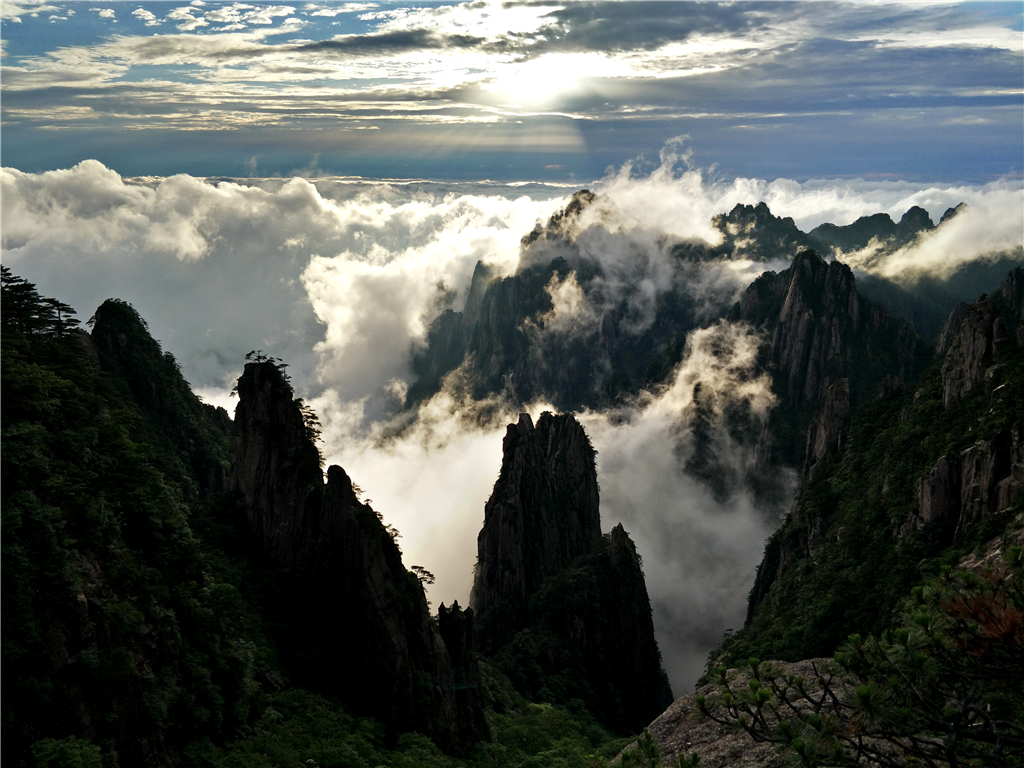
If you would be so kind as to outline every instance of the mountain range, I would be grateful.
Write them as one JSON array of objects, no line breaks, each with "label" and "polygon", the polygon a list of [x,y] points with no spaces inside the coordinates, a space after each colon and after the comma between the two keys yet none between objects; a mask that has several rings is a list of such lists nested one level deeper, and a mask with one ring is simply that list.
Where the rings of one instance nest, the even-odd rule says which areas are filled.
[{"label": "mountain range", "polygon": [[[479,401],[499,399],[525,412],[506,431],[497,479],[484,509],[469,605],[428,607],[429,570],[404,564],[398,535],[340,466],[323,467],[317,416],[295,393],[283,362],[256,350],[245,361],[234,415],[201,402],[130,303],[107,300],[82,331],[70,308],[3,268],[3,753],[13,766],[191,765],[600,766],[623,749],[619,764],[733,765],[744,738],[807,756],[808,764],[868,764],[1011,765],[1024,754],[1024,614],[1019,579],[1024,511],[1024,273],[1019,252],[998,254],[946,276],[908,279],[848,267],[850,253],[893,254],[925,241],[964,211],[953,207],[935,225],[922,208],[912,208],[896,223],[884,213],[804,233],[763,204],[736,207],[712,220],[719,242],[683,241],[594,258],[596,196],[585,190],[523,238],[519,266],[511,275],[478,263],[461,309],[446,308],[430,324],[426,345],[414,351],[406,412],[446,389]],[[683,471],[718,501],[747,493],[775,528],[756,573],[735,575],[752,586],[745,626],[712,649],[701,690],[675,702],[663,667],[641,555],[621,522],[604,532],[595,452],[579,414],[614,410],[670,386],[696,333],[728,327],[757,339],[757,358],[739,379],[769,382],[764,414],[734,388],[694,385],[676,456]],[[938,582],[970,568],[983,575],[977,585],[956,587],[990,648],[1009,648],[997,668],[979,667],[963,711],[992,713],[977,721],[916,717],[928,695],[900,703],[901,721],[880,705],[869,736],[888,747],[860,752],[845,735],[865,721],[836,714],[827,741],[813,719],[757,718],[788,700],[782,683],[836,658],[835,685],[878,686],[877,670],[848,648],[853,636],[897,643],[911,595],[946,617],[952,598],[927,603]],[[743,669],[752,700],[726,695]],[[975,653],[947,626],[943,648]],[[776,751],[749,749],[753,765],[774,765]],[[945,671],[926,682],[956,702]],[[1002,612],[998,632],[977,617],[997,604]],[[711,356],[728,361],[735,351],[714,336]],[[762,658],[795,666],[764,668]],[[527,413],[539,401],[551,411]]]}]

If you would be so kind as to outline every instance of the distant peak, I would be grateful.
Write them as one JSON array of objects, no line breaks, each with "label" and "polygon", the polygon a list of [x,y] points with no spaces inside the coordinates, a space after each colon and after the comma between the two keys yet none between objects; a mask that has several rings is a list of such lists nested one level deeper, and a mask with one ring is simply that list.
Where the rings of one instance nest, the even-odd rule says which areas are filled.
[{"label": "distant peak", "polygon": [[954,207],[950,207],[945,211],[940,219],[940,225],[953,218],[969,208],[969,206],[966,202],[962,202]]}]

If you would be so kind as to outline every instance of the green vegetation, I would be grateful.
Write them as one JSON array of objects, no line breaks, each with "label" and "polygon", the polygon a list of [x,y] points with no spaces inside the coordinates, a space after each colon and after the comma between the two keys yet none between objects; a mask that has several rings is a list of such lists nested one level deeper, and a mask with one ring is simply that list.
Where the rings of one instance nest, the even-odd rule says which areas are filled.
[{"label": "green vegetation", "polygon": [[112,760],[119,750],[126,764],[173,754],[175,745],[204,733],[229,738],[259,706],[258,672],[267,668],[272,653],[263,638],[258,617],[191,526],[198,514],[197,487],[171,440],[165,440],[148,417],[98,365],[90,338],[70,324],[63,308],[58,322],[53,301],[38,296],[33,286],[4,272],[2,309],[3,432],[2,473],[3,664],[4,670],[3,752],[15,764],[27,762],[30,752],[38,764],[89,764],[94,750],[80,749],[68,736],[88,740]]},{"label": "green vegetation", "polygon": [[1010,548],[1007,565],[981,573],[948,569],[901,602],[897,627],[876,637],[852,635],[830,661],[819,667],[813,680],[785,674],[775,665],[752,658],[740,673],[719,666],[713,674],[721,693],[696,702],[704,714],[717,721],[743,728],[756,740],[777,743],[803,766],[961,766],[1012,766],[1024,761],[1024,587],[1020,548]]},{"label": "green vegetation", "polygon": [[638,556],[628,543],[634,563],[629,567],[613,558],[611,536],[606,534],[592,553],[578,557],[570,566],[548,579],[530,599],[525,619],[493,656],[494,666],[511,679],[517,689],[532,700],[565,706],[592,730],[600,723],[619,733],[637,732],[657,716],[672,700],[667,678],[659,666],[661,657],[653,639],[653,627]]},{"label": "green vegetation", "polygon": [[[127,302],[108,301],[95,314],[92,336],[77,328],[71,310],[4,268],[2,306],[2,605],[4,692],[2,747],[6,765],[42,768],[109,768],[132,765],[235,766],[525,768],[593,768],[605,765],[629,740],[612,738],[588,713],[525,700],[502,673],[485,667],[484,690],[493,740],[460,757],[445,756],[426,736],[407,732],[389,749],[381,723],[352,715],[332,698],[294,686],[280,651],[294,628],[286,587],[255,551],[232,495],[221,490],[228,454],[227,417],[195,399],[172,357],[150,337],[141,318]],[[311,439],[318,426],[310,410],[305,425]],[[412,584],[432,576],[422,570],[408,573]]]},{"label": "green vegetation", "polygon": [[1002,531],[1021,505],[1001,516],[989,516],[960,531],[955,539],[948,520],[912,532],[904,527],[916,510],[916,480],[930,471],[940,457],[964,450],[979,441],[989,440],[1024,421],[1024,356],[1018,350],[985,386],[978,386],[953,408],[942,409],[940,373],[935,369],[926,374],[919,388],[866,404],[852,414],[843,453],[814,481],[803,487],[794,512],[769,540],[758,581],[769,580],[773,588],[758,605],[746,627],[725,641],[711,662],[733,666],[753,657],[790,661],[831,655],[850,633],[879,634],[891,626],[897,604],[908,591]]}]

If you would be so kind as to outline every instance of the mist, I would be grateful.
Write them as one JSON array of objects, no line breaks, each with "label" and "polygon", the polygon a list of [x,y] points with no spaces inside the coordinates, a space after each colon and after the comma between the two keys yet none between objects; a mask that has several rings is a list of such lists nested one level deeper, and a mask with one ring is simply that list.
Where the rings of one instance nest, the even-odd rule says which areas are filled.
[{"label": "mist", "polygon": [[[50,295],[77,307],[84,319],[106,298],[119,297],[134,305],[204,399],[234,409],[228,393],[251,348],[287,361],[297,394],[311,403],[321,417],[325,458],[343,466],[385,520],[399,528],[406,565],[422,565],[438,577],[428,593],[434,606],[468,599],[485,501],[500,470],[502,436],[523,408],[536,417],[548,403],[474,402],[456,371],[437,395],[410,411],[406,403],[413,351],[423,346],[430,321],[446,308],[461,310],[475,264],[483,259],[501,274],[513,273],[525,257],[521,238],[567,203],[574,186],[400,183],[362,179],[207,179],[185,176],[128,180],[94,160],[38,175],[7,168],[2,171],[3,263]],[[560,275],[547,286],[554,309],[534,321],[539,333],[592,334],[612,302],[627,296],[635,305],[633,332],[643,332],[655,298],[669,290],[701,300],[700,316],[709,323],[762,271],[786,267],[740,259],[686,267],[671,261],[671,246],[684,241],[716,241],[711,216],[764,200],[776,216],[791,216],[804,232],[825,221],[843,225],[882,210],[897,219],[912,205],[921,205],[936,222],[946,209],[966,200],[967,211],[894,254],[844,254],[856,269],[885,276],[950,275],[961,265],[1021,244],[1022,191],[1011,181],[974,186],[845,180],[727,179],[692,165],[682,140],[670,142],[651,172],[629,163],[587,186],[598,196],[571,225],[572,257],[601,266],[601,302],[584,294],[575,274]],[[695,412],[694,388],[699,383],[702,401],[715,414],[737,399],[746,403],[756,423],[773,408],[769,382],[751,369],[758,339],[748,327],[717,323],[692,334],[682,361],[664,386],[608,411],[578,414],[597,450],[604,530],[622,522],[635,541],[643,561],[665,665],[677,695],[690,689],[723,630],[740,627],[756,564],[777,519],[740,490],[723,501],[681,470],[694,448],[688,432]],[[716,457],[740,474],[754,459],[721,428],[713,434]]]}]

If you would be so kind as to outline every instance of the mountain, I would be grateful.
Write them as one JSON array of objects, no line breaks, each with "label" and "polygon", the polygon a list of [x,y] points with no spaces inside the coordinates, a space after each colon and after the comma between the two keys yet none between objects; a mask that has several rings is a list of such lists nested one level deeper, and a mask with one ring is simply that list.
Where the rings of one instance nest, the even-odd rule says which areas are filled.
[{"label": "mountain", "polygon": [[259,704],[262,675],[268,670],[266,635],[235,583],[219,578],[224,572],[197,533],[208,526],[200,497],[213,491],[226,469],[229,442],[224,415],[202,405],[189,390],[172,358],[163,354],[129,304],[108,301],[97,311],[92,336],[78,329],[70,308],[39,295],[31,284],[3,269],[2,330],[3,384],[3,653],[4,665],[3,756],[11,765],[27,765],[59,739],[70,750],[98,761],[101,753],[126,765],[161,766],[179,763],[185,743],[204,737],[222,739],[235,734]]},{"label": "mountain", "polygon": [[[971,301],[981,293],[993,290],[1008,272],[1021,263],[1022,255],[1019,248],[993,254],[962,264],[949,274],[938,276],[925,272],[893,277],[857,272],[858,288],[864,296],[886,307],[890,314],[907,320],[918,334],[933,342],[940,332],[948,315],[960,302]],[[925,211],[916,205],[909,209],[897,224],[885,213],[862,217],[846,227],[824,223],[807,233],[815,249],[827,256],[841,261],[858,251],[869,252],[873,261],[910,246],[927,247],[920,238],[934,232],[940,236],[949,229],[948,223],[969,209],[965,202],[946,210],[936,226]]]},{"label": "mountain", "polygon": [[[859,218],[851,224],[842,226],[826,223],[812,229],[808,234],[809,238],[837,251],[848,252],[864,249],[873,241],[890,250],[894,250],[912,241],[922,232],[929,232],[936,227],[928,213],[918,206],[913,206],[903,215],[898,223],[893,222],[888,214],[880,213]],[[960,207],[948,209],[941,219],[942,223],[952,218]]]},{"label": "mountain", "polygon": [[746,625],[712,652],[700,690],[679,699],[650,726],[655,752],[688,760],[695,751],[702,765],[776,766],[797,758],[806,764],[899,766],[908,764],[1012,766],[1024,756],[1024,734],[1021,730],[1024,632],[1018,619],[1024,609],[1020,554],[1024,541],[1024,320],[1024,269],[1016,268],[998,290],[952,312],[940,339],[941,358],[916,380],[885,379],[874,398],[854,402],[849,377],[831,382],[808,428],[802,480],[789,514],[769,541],[752,590]]},{"label": "mountain", "polygon": [[594,450],[580,424],[572,416],[543,413],[535,426],[526,413],[506,431],[501,472],[485,508],[484,525],[480,533],[471,605],[479,619],[480,646],[526,695],[563,704],[580,702],[614,732],[635,732],[672,700],[655,638],[649,600],[636,548],[620,524],[602,537]]},{"label": "mountain", "polygon": [[[272,361],[248,362],[237,386],[239,401],[235,416],[236,450],[230,478],[255,540],[276,569],[287,578],[291,614],[303,630],[295,672],[309,687],[339,696],[353,712],[373,716],[386,726],[393,744],[401,732],[415,730],[431,737],[436,744],[449,751],[487,737],[481,710],[457,716],[455,670],[440,631],[431,620],[423,588],[417,576],[404,567],[394,536],[370,506],[359,501],[349,477],[341,467],[330,465],[324,482],[319,453],[312,439],[310,417],[302,409],[281,369]],[[462,685],[479,684],[470,657],[461,660]]]},{"label": "mountain", "polygon": [[[430,574],[405,570],[392,528],[366,503],[340,466],[321,471],[316,415],[296,397],[280,362],[255,353],[238,382],[236,418],[200,403],[132,306],[116,299],[96,310],[92,335],[80,331],[70,309],[4,269],[3,280],[3,614],[4,693],[19,703],[3,707],[3,757],[14,766],[305,764],[483,767],[531,764],[537,754],[556,750],[565,766],[619,749],[595,716],[628,733],[657,709],[635,681],[653,678],[667,701],[638,555],[622,528],[590,537],[586,550],[541,585],[537,595],[557,603],[581,577],[587,584],[573,629],[598,684],[586,704],[576,697],[556,707],[543,687],[528,701],[478,648],[473,608],[443,607],[431,617],[421,584]],[[593,665],[618,664],[614,676],[600,680]]]},{"label": "mountain", "polygon": [[889,316],[885,309],[861,296],[851,269],[838,261],[827,263],[813,251],[801,251],[794,257],[791,266],[782,272],[765,272],[749,286],[731,312],[731,319],[751,324],[765,333],[764,366],[771,376],[781,406],[772,413],[771,428],[779,462],[797,467],[803,462],[804,438],[813,412],[835,382],[846,378],[850,401],[855,406],[872,399],[887,375],[906,380],[914,378],[930,360],[931,351],[906,322]]},{"label": "mountain", "polygon": [[[661,664],[639,552],[620,524],[603,534],[593,447],[571,414],[523,417],[507,431],[500,474],[486,506],[470,607],[443,606],[432,616],[423,589],[430,573],[405,568],[395,534],[339,466],[322,469],[316,416],[295,394],[279,361],[256,354],[239,381],[236,417],[201,402],[130,303],[112,299],[96,310],[86,334],[67,306],[2,268],[2,611],[4,673],[3,756],[13,765],[225,766],[242,764],[433,765],[449,768],[599,765],[656,716],[672,697]],[[737,207],[713,220],[723,243],[663,242],[649,249],[612,236],[613,259],[595,256],[595,196],[584,191],[525,237],[518,271],[503,278],[479,263],[462,312],[444,311],[430,326],[427,346],[415,354],[411,405],[447,386],[476,398],[545,399],[563,411],[632,404],[641,390],[663,393],[695,330],[733,324],[761,337],[758,361],[744,376],[770,376],[776,402],[767,423],[725,403],[730,394],[694,391],[681,467],[724,500],[746,487],[761,510],[788,503],[785,478],[795,471],[801,485],[756,574],[746,625],[712,653],[708,697],[741,680],[737,707],[786,686],[808,660],[838,654],[836,674],[879,693],[880,713],[896,701],[916,716],[946,717],[885,682],[896,674],[916,675],[925,699],[963,702],[996,724],[1019,706],[1019,626],[1018,551],[1023,525],[1024,275],[1019,267],[997,288],[990,275],[1015,254],[938,279],[904,283],[872,278],[816,255],[875,241],[884,249],[927,242],[932,222],[913,210],[898,223],[877,217],[807,235],[763,205]],[[723,435],[758,458],[746,478],[716,458]],[[779,260],[785,266],[743,287],[732,277],[751,262]],[[885,668],[913,638],[928,664]],[[995,766],[1001,757],[971,735],[962,741]],[[676,732],[668,714],[651,732],[665,746]],[[777,659],[791,667],[752,665],[749,657]],[[987,294],[958,305],[976,285]]]},{"label": "mountain", "polygon": [[[805,235],[790,218],[775,217],[764,203],[737,207],[711,221],[723,238],[719,246],[684,241],[667,249],[675,277],[670,287],[654,295],[644,322],[638,325],[631,296],[609,301],[607,266],[580,250],[588,231],[582,218],[598,198],[584,189],[564,208],[525,237],[516,274],[499,278],[483,263],[476,266],[463,311],[445,310],[429,327],[426,346],[412,355],[416,380],[408,392],[411,405],[450,385],[479,400],[498,395],[520,404],[542,399],[564,410],[606,407],[666,383],[684,354],[688,333],[722,318],[755,326],[766,338],[760,366],[771,375],[780,406],[773,410],[767,430],[756,435],[739,411],[727,414],[729,434],[755,447],[758,460],[746,477],[725,481],[728,473],[698,429],[694,433],[695,452],[685,469],[723,499],[739,487],[748,487],[764,505],[778,504],[785,493],[778,467],[800,468],[804,460],[805,434],[815,410],[832,384],[847,378],[853,407],[871,399],[889,376],[906,382],[916,377],[930,361],[931,350],[917,329],[936,337],[964,285],[995,285],[989,266],[972,265],[949,282],[922,278],[913,286],[864,275],[857,277],[845,263],[824,260],[808,247],[816,244],[830,253],[874,240],[893,250],[936,228],[922,208],[910,208],[897,225],[885,214],[864,218],[846,227],[825,226]],[[723,294],[697,295],[690,286],[707,284],[715,268],[736,259],[790,261],[785,270],[764,273],[740,294],[737,302]],[[962,207],[948,211],[939,226],[946,226]]]},{"label": "mountain", "polygon": [[585,190],[577,193],[567,207],[524,237],[519,265],[514,274],[500,278],[483,262],[476,265],[463,311],[445,310],[429,327],[426,347],[413,353],[413,369],[417,379],[408,392],[410,404],[437,393],[446,382],[465,383],[473,397],[480,400],[499,392],[522,405],[542,397],[563,411],[608,404],[651,380],[650,366],[667,354],[678,357],[684,333],[696,325],[696,302],[679,291],[662,292],[652,297],[635,285],[620,282],[590,258],[582,255],[576,240],[579,216],[595,198]]},{"label": "mountain", "polygon": [[719,214],[712,218],[712,226],[722,234],[722,244],[714,249],[714,253],[733,259],[750,259],[755,261],[790,260],[797,251],[813,248],[814,239],[797,228],[792,217],[775,217],[763,201],[754,206],[738,204],[727,214]]},{"label": "mountain", "polygon": [[752,656],[790,661],[833,653],[839,642],[853,632],[878,633],[887,628],[894,605],[914,586],[1005,529],[1024,503],[1021,423],[1024,418],[1024,329],[1021,325],[1022,272],[1018,267],[993,296],[983,295],[965,312],[952,315],[948,349],[940,366],[934,366],[912,386],[882,389],[875,399],[839,409],[826,402],[808,439],[832,447],[822,452],[807,448],[815,469],[807,468],[791,512],[768,543],[752,594],[747,626],[722,646],[721,658],[732,662]]},{"label": "mountain", "polygon": [[[93,316],[91,335],[78,330],[69,310],[3,269],[3,647],[6,694],[19,702],[4,707],[3,756],[13,765],[213,765],[232,741],[283,723],[287,731],[328,706],[295,681],[347,702],[354,713],[375,715],[380,741],[363,749],[368,758],[414,728],[449,751],[466,751],[488,736],[470,613],[451,609],[437,624],[430,615],[418,575],[404,569],[394,536],[370,507],[360,502],[344,470],[330,466],[325,483],[315,442],[315,416],[296,399],[282,369],[271,361],[249,363],[239,383],[236,419],[198,401],[171,355],[162,351],[135,310],[124,301],[106,301]],[[349,719],[335,739],[351,742],[362,721]],[[304,703],[295,716],[285,717],[298,700]]]}]

